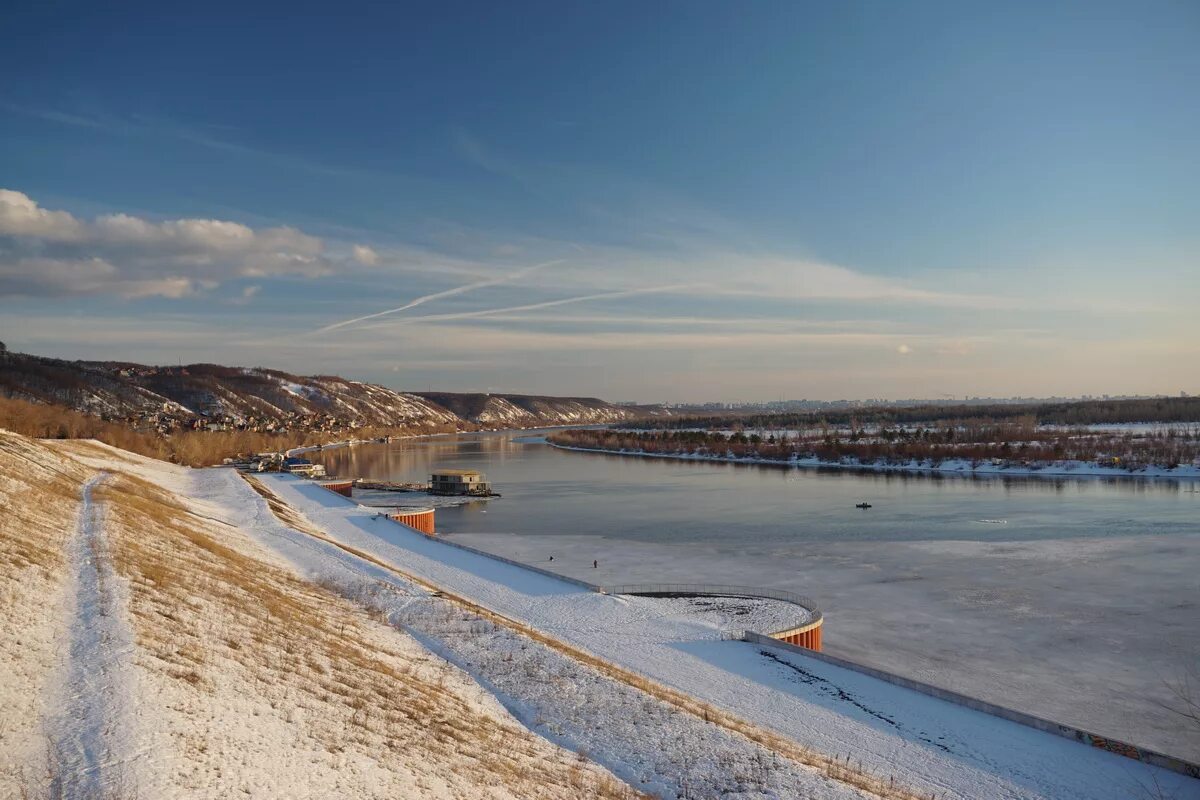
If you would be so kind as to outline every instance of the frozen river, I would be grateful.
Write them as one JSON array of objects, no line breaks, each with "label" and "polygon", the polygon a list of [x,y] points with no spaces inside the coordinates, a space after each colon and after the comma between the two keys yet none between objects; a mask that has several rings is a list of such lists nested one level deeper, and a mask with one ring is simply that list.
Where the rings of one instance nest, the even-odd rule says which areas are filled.
[{"label": "frozen river", "polygon": [[1178,704],[1170,688],[1200,661],[1200,482],[1168,480],[938,477],[747,466],[570,452],[553,449],[529,432],[500,432],[366,445],[311,454],[334,474],[400,481],[426,481],[433,466],[483,469],[504,498],[437,510],[438,532],[465,543],[595,582],[700,581],[779,587],[813,596],[826,614],[825,647],[832,652],[1187,758],[1200,758],[1200,729],[1161,707]]}]

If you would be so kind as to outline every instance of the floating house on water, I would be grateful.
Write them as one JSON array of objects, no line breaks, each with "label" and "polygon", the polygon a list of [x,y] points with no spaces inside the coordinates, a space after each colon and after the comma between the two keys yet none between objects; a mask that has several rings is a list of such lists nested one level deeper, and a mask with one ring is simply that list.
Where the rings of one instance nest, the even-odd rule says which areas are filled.
[{"label": "floating house on water", "polygon": [[429,491],[433,495],[476,495],[487,496],[491,494],[491,488],[484,474],[476,470],[464,469],[443,469],[432,472]]}]

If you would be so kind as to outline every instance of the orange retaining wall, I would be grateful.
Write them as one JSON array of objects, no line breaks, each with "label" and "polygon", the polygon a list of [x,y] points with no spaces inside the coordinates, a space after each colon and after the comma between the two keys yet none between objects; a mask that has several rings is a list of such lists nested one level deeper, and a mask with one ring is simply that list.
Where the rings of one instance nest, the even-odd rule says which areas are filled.
[{"label": "orange retaining wall", "polygon": [[390,514],[389,518],[429,535],[435,535],[434,508],[415,510],[401,510],[396,513]]},{"label": "orange retaining wall", "polygon": [[819,652],[822,650],[822,635],[823,619],[807,626],[778,633],[771,634],[771,638]]},{"label": "orange retaining wall", "polygon": [[344,481],[324,482],[320,484],[327,489],[345,497],[352,497],[353,480]]},{"label": "orange retaining wall", "polygon": [[[394,513],[387,515],[392,519],[428,535],[435,535],[434,508],[410,509],[399,509]],[[352,498],[354,481],[348,480],[346,481],[326,481],[319,484],[324,488],[347,498]]]}]

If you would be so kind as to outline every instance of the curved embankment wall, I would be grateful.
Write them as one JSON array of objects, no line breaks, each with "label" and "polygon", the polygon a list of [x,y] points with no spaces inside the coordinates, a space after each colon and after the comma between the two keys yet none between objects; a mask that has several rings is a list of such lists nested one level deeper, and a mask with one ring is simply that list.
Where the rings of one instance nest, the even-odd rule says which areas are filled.
[{"label": "curved embankment wall", "polygon": [[1071,725],[1050,720],[936,686],[847,659],[798,647],[782,641],[776,636],[766,636],[746,630],[742,635],[742,641],[792,652],[866,675],[879,680],[974,710],[1070,739],[1129,758],[1158,766],[1194,778],[1200,778],[1200,764],[1087,731]]},{"label": "curved embankment wall", "polygon": [[818,620],[803,626],[775,633],[769,634],[770,637],[793,645],[820,652],[822,648],[822,641],[823,619]]},{"label": "curved embankment wall", "polygon": [[[803,624],[777,632],[765,634],[786,643],[818,652],[822,650],[823,615],[810,598],[782,590],[760,589],[754,587],[699,584],[646,584],[606,587],[597,587],[586,584],[589,589],[606,593],[651,596],[699,596],[765,598],[791,603],[805,610],[807,619]],[[435,535],[435,508],[399,508],[387,515],[391,519],[428,535]],[[329,480],[318,482],[322,487],[351,499],[354,480]],[[529,565],[518,562],[510,562],[528,569]],[[553,573],[546,573],[558,578],[563,577]]]},{"label": "curved embankment wall", "polygon": [[793,604],[804,610],[807,618],[802,624],[777,632],[770,632],[765,635],[789,644],[816,651],[822,651],[823,615],[811,598],[784,590],[762,589],[754,587],[704,584],[636,584],[606,587],[602,590],[607,593],[642,596],[677,597],[737,597],[769,599]]},{"label": "curved embankment wall", "polygon": [[[435,535],[435,509],[431,507],[414,507],[410,508],[398,508],[386,515],[395,521],[413,528],[428,535]],[[336,480],[318,481],[318,485],[328,490],[347,498],[353,499],[353,489],[355,480]]]}]

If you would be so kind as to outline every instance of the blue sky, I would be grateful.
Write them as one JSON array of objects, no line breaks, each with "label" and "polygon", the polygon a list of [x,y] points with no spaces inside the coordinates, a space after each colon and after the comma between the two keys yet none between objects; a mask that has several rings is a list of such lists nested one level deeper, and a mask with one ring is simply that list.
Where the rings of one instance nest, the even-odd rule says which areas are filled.
[{"label": "blue sky", "polygon": [[644,400],[882,397],[1200,391],[1200,7],[1193,3],[691,3],[362,5],[206,5],[183,14],[161,3],[121,7],[44,3],[6,10],[0,45],[0,334],[10,348],[68,357],[218,362],[347,375],[403,388],[543,392]]}]

